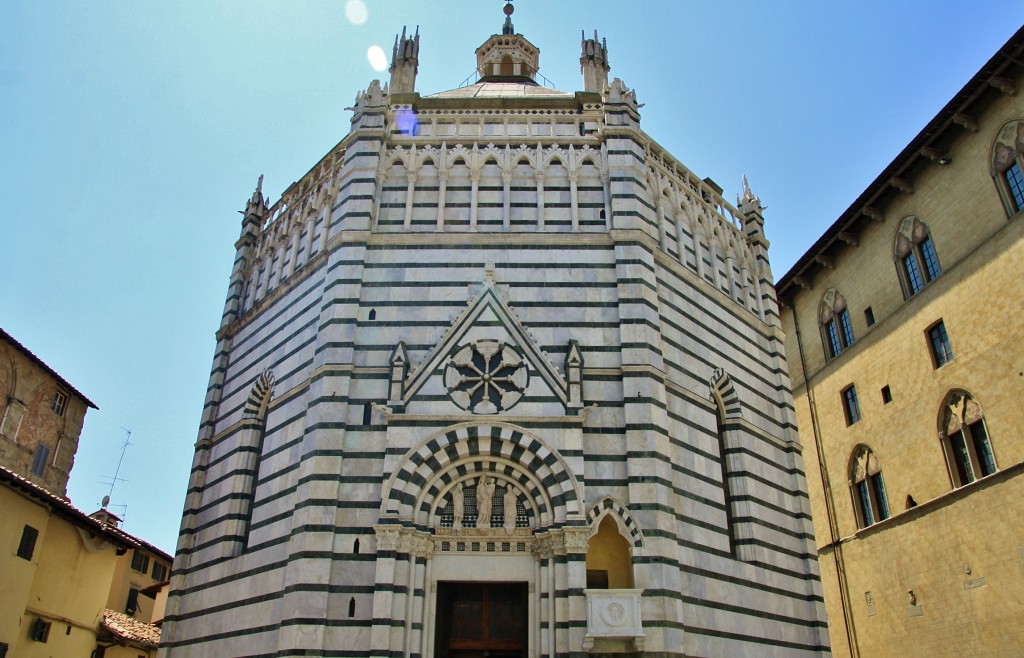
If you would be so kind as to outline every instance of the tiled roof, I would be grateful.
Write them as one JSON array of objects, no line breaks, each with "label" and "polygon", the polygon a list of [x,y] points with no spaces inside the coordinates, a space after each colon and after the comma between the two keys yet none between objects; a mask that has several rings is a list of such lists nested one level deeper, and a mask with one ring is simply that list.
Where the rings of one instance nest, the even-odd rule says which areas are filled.
[{"label": "tiled roof", "polygon": [[54,494],[12,471],[0,466],[0,485],[5,485],[50,506],[54,513],[86,530],[108,535],[108,539],[123,547],[143,549],[169,562],[173,562],[173,557],[157,547],[111,524],[104,523],[79,510],[67,500]]},{"label": "tiled roof", "polygon": [[90,532],[103,535],[113,543],[126,548],[145,548],[144,543],[127,533],[111,525],[105,524],[91,517],[74,506],[69,502],[8,469],[0,467],[0,484],[21,492],[25,496],[36,500],[50,507],[53,513]]},{"label": "tiled roof", "polygon": [[159,645],[161,632],[159,627],[139,620],[126,614],[107,609],[103,613],[102,626],[108,630],[117,637],[131,644],[145,648],[155,648]]},{"label": "tiled roof", "polygon": [[534,84],[528,84],[520,82],[479,82],[472,85],[430,95],[428,98],[519,98],[538,97],[549,98],[558,97],[574,97],[573,93],[564,92]]},{"label": "tiled roof", "polygon": [[90,407],[98,410],[97,405],[92,402],[38,357],[0,327],[0,337],[9,342],[31,360],[57,380],[62,386],[66,388]]}]

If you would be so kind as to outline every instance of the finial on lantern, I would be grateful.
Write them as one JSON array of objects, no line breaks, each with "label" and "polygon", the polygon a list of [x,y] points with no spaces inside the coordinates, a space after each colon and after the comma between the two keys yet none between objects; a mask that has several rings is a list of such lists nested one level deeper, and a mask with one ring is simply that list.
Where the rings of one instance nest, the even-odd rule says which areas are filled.
[{"label": "finial on lantern", "polygon": [[505,0],[505,4],[503,8],[503,11],[506,17],[502,32],[505,35],[513,35],[515,32],[511,17],[515,10],[511,0]]}]

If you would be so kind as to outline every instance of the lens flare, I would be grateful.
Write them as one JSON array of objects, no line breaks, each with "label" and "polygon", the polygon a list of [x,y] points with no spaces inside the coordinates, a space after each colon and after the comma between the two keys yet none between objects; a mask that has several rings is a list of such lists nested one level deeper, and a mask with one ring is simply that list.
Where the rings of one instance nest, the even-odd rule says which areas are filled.
[{"label": "lens flare", "polygon": [[346,17],[353,25],[362,25],[368,20],[368,10],[363,0],[348,0],[345,6],[345,11]]},{"label": "lens flare", "polygon": [[376,71],[381,72],[386,71],[388,64],[387,57],[383,49],[378,45],[372,45],[367,52],[367,57],[370,64]]}]

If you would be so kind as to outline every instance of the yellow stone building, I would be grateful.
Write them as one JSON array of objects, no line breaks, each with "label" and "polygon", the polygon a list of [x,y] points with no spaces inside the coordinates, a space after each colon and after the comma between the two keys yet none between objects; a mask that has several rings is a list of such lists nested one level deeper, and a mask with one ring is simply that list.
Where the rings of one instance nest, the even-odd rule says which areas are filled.
[{"label": "yellow stone building", "polygon": [[0,329],[0,458],[0,567],[0,658],[60,657],[65,658],[147,658],[156,654],[166,599],[171,557],[160,549],[119,529],[120,518],[103,509],[89,516],[72,505],[65,494],[87,408],[96,406],[25,346]]},{"label": "yellow stone building", "polygon": [[1016,33],[851,205],[777,284],[796,410],[802,440],[833,650],[835,656],[1024,656],[1024,494],[1024,329],[1019,314],[1024,298],[1024,29]]},{"label": "yellow stone building", "polygon": [[134,658],[155,656],[160,633],[155,623],[162,619],[171,557],[159,549],[121,530],[103,514],[88,516],[67,501],[7,469],[0,467],[0,541],[4,546],[0,556],[0,658]]}]

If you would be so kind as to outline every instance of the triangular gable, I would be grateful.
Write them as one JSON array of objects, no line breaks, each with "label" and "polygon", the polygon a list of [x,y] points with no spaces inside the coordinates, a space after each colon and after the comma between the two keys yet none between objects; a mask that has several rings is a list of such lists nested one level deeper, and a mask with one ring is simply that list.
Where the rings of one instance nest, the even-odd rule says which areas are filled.
[{"label": "triangular gable", "polygon": [[498,293],[492,281],[488,280],[482,284],[482,290],[436,345],[425,360],[406,380],[402,398],[404,405],[408,403],[437,371],[457,347],[464,342],[468,334],[478,322],[496,323],[503,328],[511,342],[521,351],[532,368],[564,406],[567,402],[567,385],[565,380],[551,364],[539,346],[516,315]]}]

